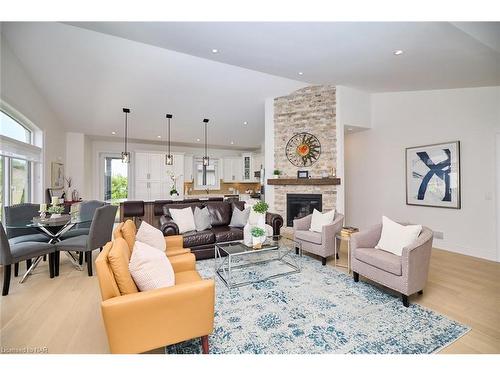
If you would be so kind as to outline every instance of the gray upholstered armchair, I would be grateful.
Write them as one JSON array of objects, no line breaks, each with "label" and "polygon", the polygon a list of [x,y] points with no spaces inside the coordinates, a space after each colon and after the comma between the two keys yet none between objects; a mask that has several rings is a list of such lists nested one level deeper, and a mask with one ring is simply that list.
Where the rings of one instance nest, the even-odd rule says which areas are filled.
[{"label": "gray upholstered armchair", "polygon": [[351,264],[355,283],[359,281],[359,274],[367,278],[401,293],[404,306],[409,307],[409,296],[415,293],[422,294],[427,280],[429,266],[432,247],[433,233],[429,228],[423,227],[419,236],[415,242],[403,249],[402,257],[389,252],[374,248],[380,239],[382,228],[382,223],[367,230],[353,234],[351,238]]},{"label": "gray upholstered armchair", "polygon": [[302,250],[322,257],[322,264],[326,266],[327,257],[334,255],[336,243],[335,235],[342,230],[344,215],[335,212],[333,223],[323,226],[321,233],[309,231],[312,218],[312,214],[302,218],[293,220],[294,238],[295,241],[301,244]]}]

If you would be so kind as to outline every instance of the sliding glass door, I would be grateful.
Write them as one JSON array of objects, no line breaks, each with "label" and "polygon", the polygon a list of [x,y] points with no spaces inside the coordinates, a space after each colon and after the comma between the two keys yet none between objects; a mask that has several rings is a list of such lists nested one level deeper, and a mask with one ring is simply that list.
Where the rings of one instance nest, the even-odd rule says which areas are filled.
[{"label": "sliding glass door", "polygon": [[122,163],[121,158],[117,156],[104,156],[104,200],[109,201],[116,201],[120,199],[128,198],[128,164]]}]

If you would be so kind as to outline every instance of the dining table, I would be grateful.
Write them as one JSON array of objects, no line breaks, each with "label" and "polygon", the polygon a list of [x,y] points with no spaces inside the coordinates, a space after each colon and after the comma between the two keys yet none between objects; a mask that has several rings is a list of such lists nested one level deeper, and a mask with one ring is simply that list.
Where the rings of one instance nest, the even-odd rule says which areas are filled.
[{"label": "dining table", "polygon": [[[91,223],[93,217],[77,214],[63,214],[56,217],[34,217],[30,220],[22,220],[11,222],[5,225],[7,228],[18,229],[27,229],[32,228],[37,230],[47,237],[47,243],[52,244],[62,241],[62,237],[69,231],[76,226],[86,226]],[[22,284],[28,276],[33,272],[44,256],[38,256],[20,280]],[[74,267],[81,271],[83,268],[79,263],[76,255],[70,251],[65,251],[68,258]],[[59,268],[59,253],[55,258],[56,270]],[[58,272],[56,272],[54,276],[58,276]]]}]

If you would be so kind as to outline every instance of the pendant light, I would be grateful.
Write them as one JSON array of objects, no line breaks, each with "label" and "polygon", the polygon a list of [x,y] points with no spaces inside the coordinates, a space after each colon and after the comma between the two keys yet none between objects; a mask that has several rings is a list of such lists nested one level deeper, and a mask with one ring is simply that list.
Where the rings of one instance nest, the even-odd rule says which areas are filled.
[{"label": "pendant light", "polygon": [[130,109],[128,108],[123,108],[123,112],[125,113],[125,126],[124,145],[124,150],[121,154],[122,163],[130,163],[130,154],[127,150],[127,146],[128,128],[128,114],[130,113]]},{"label": "pendant light", "polygon": [[170,121],[173,116],[171,115],[173,114],[166,114],[167,122],[167,153],[165,159],[165,163],[168,167],[168,165],[173,165],[173,155],[171,154],[171,150],[170,131]]},{"label": "pendant light", "polygon": [[202,175],[203,180],[202,184],[205,185],[207,184],[207,166],[209,166],[209,158],[207,154],[207,127],[209,120],[207,119],[203,119],[205,135],[205,142],[204,147],[205,145],[205,151],[204,156],[202,160],[203,172],[203,177]]}]

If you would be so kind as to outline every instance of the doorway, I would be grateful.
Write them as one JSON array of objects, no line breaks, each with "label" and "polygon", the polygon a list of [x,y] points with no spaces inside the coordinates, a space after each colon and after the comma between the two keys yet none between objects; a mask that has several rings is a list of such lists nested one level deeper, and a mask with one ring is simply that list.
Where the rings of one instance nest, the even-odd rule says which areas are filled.
[{"label": "doorway", "polygon": [[105,201],[118,202],[123,199],[128,198],[128,164],[122,162],[121,157],[115,156],[109,156],[103,155],[104,170],[103,189],[104,195],[103,197]]}]

